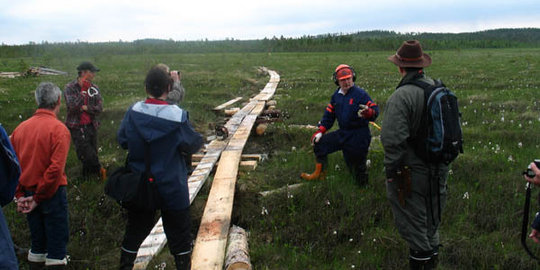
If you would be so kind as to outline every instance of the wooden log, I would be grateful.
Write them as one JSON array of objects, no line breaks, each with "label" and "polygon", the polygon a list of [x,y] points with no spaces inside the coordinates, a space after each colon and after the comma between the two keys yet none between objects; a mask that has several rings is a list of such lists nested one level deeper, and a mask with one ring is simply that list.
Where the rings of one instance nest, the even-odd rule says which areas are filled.
[{"label": "wooden log", "polygon": [[281,110],[276,110],[275,108],[273,109],[268,109],[263,111],[261,115],[270,117],[275,118],[280,117],[281,115]]},{"label": "wooden log", "polygon": [[313,125],[303,125],[291,124],[293,125],[288,125],[288,127],[300,128],[311,129],[318,129],[318,127]]},{"label": "wooden log", "polygon": [[220,105],[213,108],[213,111],[218,111],[222,110],[227,107],[233,104],[242,99],[242,97],[235,97],[237,98],[228,101]]},{"label": "wooden log", "polygon": [[233,225],[229,231],[228,243],[225,261],[225,270],[251,270],[252,268],[249,255],[248,238],[248,234],[243,228]]},{"label": "wooden log", "polygon": [[260,124],[258,125],[257,125],[256,129],[256,133],[258,136],[262,136],[265,132],[268,126],[267,124]]},{"label": "wooden log", "polygon": [[301,186],[305,184],[303,183],[297,183],[299,184],[287,185],[286,186],[280,188],[268,191],[265,191],[259,192],[260,195],[264,197],[272,194],[285,192],[289,192],[296,189]]},{"label": "wooden log", "polygon": [[269,106],[276,106],[277,105],[277,101],[275,100],[269,100],[266,105]]}]

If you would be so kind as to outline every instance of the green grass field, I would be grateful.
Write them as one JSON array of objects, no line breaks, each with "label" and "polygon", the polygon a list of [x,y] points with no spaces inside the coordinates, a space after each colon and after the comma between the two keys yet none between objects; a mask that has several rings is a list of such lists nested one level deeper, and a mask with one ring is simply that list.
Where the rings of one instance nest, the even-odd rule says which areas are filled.
[{"label": "green grass field", "polygon": [[[22,121],[31,116],[35,109],[33,91],[40,81],[51,81],[62,87],[76,76],[75,67],[83,60],[92,60],[101,70],[96,79],[104,97],[104,106],[99,133],[100,159],[110,169],[122,164],[126,153],[116,144],[116,132],[124,113],[131,103],[144,98],[143,82],[146,71],[154,64],[162,62],[182,71],[187,94],[182,106],[190,112],[190,118],[200,133],[210,135],[209,125],[224,120],[210,109],[237,96],[243,96],[245,101],[263,88],[269,78],[257,72],[257,67],[265,66],[278,72],[281,78],[275,98],[284,115],[283,121],[271,124],[264,136],[252,135],[243,152],[268,154],[268,158],[253,171],[239,174],[232,222],[250,231],[250,253],[254,269],[402,269],[407,267],[408,248],[395,229],[384,185],[383,153],[376,128],[371,130],[375,137],[368,157],[371,162],[369,187],[358,188],[349,175],[340,152],[331,155],[329,175],[325,181],[307,183],[293,192],[261,197],[257,193],[301,182],[299,173],[313,170],[314,157],[309,141],[312,131],[294,127],[290,124],[317,124],[335,87],[331,79],[334,68],[341,63],[351,64],[358,73],[357,84],[366,90],[383,111],[386,102],[400,79],[397,68],[385,59],[392,51],[363,53],[244,53],[129,55],[101,55],[90,59],[45,57],[0,59],[0,71],[16,71],[21,65],[43,65],[69,72],[70,76],[50,76],[8,79],[0,77],[0,121],[9,133]],[[526,183],[520,174],[532,160],[540,157],[540,100],[537,96],[540,85],[540,49],[478,49],[474,50],[430,51],[434,63],[425,72],[433,78],[441,78],[459,97],[465,141],[464,153],[452,164],[447,207],[442,217],[440,269],[534,269],[538,265],[525,254],[519,241]],[[80,175],[81,166],[72,148],[67,163],[70,218],[70,242],[68,248],[71,269],[116,269],[125,223],[125,214],[120,207],[103,195],[103,182],[81,180]],[[29,233],[24,216],[15,212],[11,204],[4,208],[15,244],[29,248]],[[207,183],[192,206],[193,234],[196,235],[209,187]],[[148,269],[173,268],[173,258],[165,250],[150,265]],[[22,270],[27,268],[23,255],[20,259]],[[538,204],[533,201],[533,213],[537,211]],[[540,254],[532,240],[533,252]],[[65,118],[65,107],[61,111],[61,119]]]}]

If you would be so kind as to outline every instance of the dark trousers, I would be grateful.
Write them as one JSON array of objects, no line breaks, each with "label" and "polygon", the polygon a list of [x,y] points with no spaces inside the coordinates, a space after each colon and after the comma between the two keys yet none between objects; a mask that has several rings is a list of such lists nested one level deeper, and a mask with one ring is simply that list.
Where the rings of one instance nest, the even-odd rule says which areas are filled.
[{"label": "dark trousers", "polygon": [[99,161],[98,155],[97,138],[97,129],[91,124],[70,128],[69,128],[71,135],[72,140],[74,144],[78,159],[81,161],[83,168],[83,176],[98,175],[100,171],[101,165]]},{"label": "dark trousers", "polygon": [[[161,210],[161,214],[165,233],[167,238],[169,247],[171,254],[176,255],[185,253],[191,251],[191,221],[189,207],[182,210]],[[124,237],[122,244],[122,249],[127,252],[136,253],[144,240],[148,235],[155,224],[155,217],[156,211],[128,209],[128,220]]]},{"label": "dark trousers", "polygon": [[34,210],[27,214],[27,220],[29,225],[31,236],[31,253],[42,254],[48,253],[47,258],[60,260],[65,258],[66,254],[66,248],[69,237],[68,214],[66,187],[60,186],[54,196],[48,200],[41,202]]},{"label": "dark trousers", "polygon": [[366,143],[361,142],[364,138],[357,136],[350,132],[345,132],[338,130],[339,131],[330,132],[322,136],[319,142],[314,145],[314,152],[318,162],[326,165],[327,155],[341,150],[345,161],[349,169],[355,178],[363,177],[367,172],[366,162],[369,144],[368,143],[366,148],[359,146]]}]

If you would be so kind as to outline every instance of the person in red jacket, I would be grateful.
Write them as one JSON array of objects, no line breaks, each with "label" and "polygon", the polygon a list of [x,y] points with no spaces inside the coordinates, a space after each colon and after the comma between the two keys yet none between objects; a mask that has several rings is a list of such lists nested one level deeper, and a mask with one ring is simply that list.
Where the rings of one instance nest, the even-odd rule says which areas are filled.
[{"label": "person in red jacket", "polygon": [[64,268],[67,263],[66,256],[66,248],[69,236],[67,198],[66,192],[67,178],[65,172],[65,166],[70,144],[70,132],[63,123],[57,119],[60,108],[62,91],[50,81],[39,84],[35,92],[35,96],[38,108],[32,117],[18,125],[11,135],[11,142],[20,162],[21,174],[15,195],[17,202],[17,211],[26,214],[31,236],[31,248],[28,254],[28,261],[35,267],[41,267],[43,263],[49,268]]}]

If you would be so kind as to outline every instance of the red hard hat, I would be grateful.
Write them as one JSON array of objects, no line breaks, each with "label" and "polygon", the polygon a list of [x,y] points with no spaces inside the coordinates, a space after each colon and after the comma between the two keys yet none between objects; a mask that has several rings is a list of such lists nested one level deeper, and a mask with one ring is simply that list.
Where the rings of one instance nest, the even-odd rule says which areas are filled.
[{"label": "red hard hat", "polygon": [[339,80],[348,78],[353,77],[353,72],[350,66],[345,64],[341,64],[337,66],[335,70],[335,78]]}]

